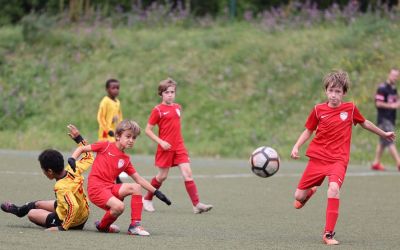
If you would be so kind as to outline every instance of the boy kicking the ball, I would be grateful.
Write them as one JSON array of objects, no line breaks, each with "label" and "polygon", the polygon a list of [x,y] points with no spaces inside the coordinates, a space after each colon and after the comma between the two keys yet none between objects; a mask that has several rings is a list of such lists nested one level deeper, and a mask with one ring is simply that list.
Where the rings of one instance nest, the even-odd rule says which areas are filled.
[{"label": "boy kicking the ball", "polygon": [[[74,166],[68,165],[64,168],[64,161],[61,153],[52,149],[47,149],[40,154],[39,161],[44,175],[50,179],[55,179],[56,181],[54,188],[56,197],[56,200],[41,200],[29,202],[22,206],[18,206],[10,202],[5,202],[1,204],[1,208],[4,212],[13,214],[19,217],[23,217],[27,215],[30,221],[40,226],[45,227],[47,231],[64,231],[70,229],[82,229],[89,216],[89,208],[87,199],[83,187],[84,180],[82,173],[88,169],[92,164],[94,159],[92,153],[86,153],[82,159],[74,164]],[[86,143],[81,136],[77,128],[73,125],[68,125],[69,134],[73,140],[80,145],[85,145]]]},{"label": "boy kicking the ball", "polygon": [[300,136],[294,146],[291,153],[291,157],[295,159],[299,159],[299,149],[312,135],[315,130],[316,132],[315,136],[309,145],[306,154],[309,158],[307,166],[303,173],[296,190],[295,195],[294,208],[301,209],[316,191],[318,185],[319,187],[327,176],[328,182],[326,220],[323,236],[323,242],[328,245],[336,245],[340,243],[334,238],[335,233],[334,231],[339,212],[339,197],[340,189],[344,181],[350,154],[350,145],[352,129],[352,125],[360,124],[360,126],[390,141],[394,141],[395,137],[394,132],[385,132],[363,117],[354,103],[341,101],[349,89],[350,80],[347,73],[342,71],[334,71],[326,75],[323,82],[327,98],[327,102],[315,105],[309,115],[305,125],[305,129]]}]

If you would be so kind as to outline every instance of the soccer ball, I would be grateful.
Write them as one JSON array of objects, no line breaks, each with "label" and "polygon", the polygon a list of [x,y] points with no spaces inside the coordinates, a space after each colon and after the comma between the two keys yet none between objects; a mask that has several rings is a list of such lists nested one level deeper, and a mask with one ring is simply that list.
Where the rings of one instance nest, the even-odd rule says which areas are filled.
[{"label": "soccer ball", "polygon": [[260,177],[266,178],[271,176],[275,174],[279,169],[280,163],[280,159],[278,153],[274,149],[270,147],[262,146],[253,151],[250,158],[250,166],[253,173]]}]

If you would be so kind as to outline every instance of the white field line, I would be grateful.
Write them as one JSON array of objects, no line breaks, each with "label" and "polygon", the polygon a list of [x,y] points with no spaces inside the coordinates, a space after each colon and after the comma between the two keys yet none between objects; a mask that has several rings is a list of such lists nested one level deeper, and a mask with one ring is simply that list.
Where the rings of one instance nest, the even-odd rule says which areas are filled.
[{"label": "white field line", "polygon": [[[194,178],[199,179],[199,178],[204,179],[220,179],[243,178],[249,178],[256,177],[253,173],[244,174],[238,174],[227,174],[205,175],[200,174],[198,175],[194,175]],[[382,176],[400,176],[400,172],[374,172],[370,171],[368,172],[350,172],[346,174],[346,177],[354,176],[355,177],[359,177]],[[35,172],[13,171],[0,171],[0,175],[27,175],[29,176],[44,175],[40,172]],[[279,173],[274,176],[274,178],[299,177],[302,175],[299,173]],[[178,175],[172,175],[167,177],[169,179],[181,179],[182,177]],[[125,178],[130,178],[123,172],[120,177]],[[143,176],[144,178],[149,179],[153,178],[155,176]]]}]

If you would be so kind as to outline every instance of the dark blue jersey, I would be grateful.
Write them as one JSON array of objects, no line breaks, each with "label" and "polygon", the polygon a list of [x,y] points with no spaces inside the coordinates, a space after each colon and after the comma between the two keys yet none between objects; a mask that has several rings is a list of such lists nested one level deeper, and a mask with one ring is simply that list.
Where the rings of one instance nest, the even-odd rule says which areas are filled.
[{"label": "dark blue jersey", "polygon": [[[386,82],[380,84],[377,90],[375,97],[375,101],[381,101],[387,103],[393,103],[397,102],[398,97],[397,92],[397,90],[395,86]],[[395,124],[396,116],[396,109],[381,108],[377,108],[378,112],[378,117],[377,115],[378,123],[379,124],[381,124],[384,119],[388,120]]]}]

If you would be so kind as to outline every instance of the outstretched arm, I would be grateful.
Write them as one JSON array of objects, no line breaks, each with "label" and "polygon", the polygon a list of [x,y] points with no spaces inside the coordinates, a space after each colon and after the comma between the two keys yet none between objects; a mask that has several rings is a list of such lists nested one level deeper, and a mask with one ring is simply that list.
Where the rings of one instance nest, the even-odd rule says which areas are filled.
[{"label": "outstretched arm", "polygon": [[76,149],[72,154],[70,158],[73,158],[75,160],[83,153],[90,152],[92,151],[91,146],[92,145],[87,145],[85,146],[81,146],[76,148]]},{"label": "outstretched arm", "polygon": [[365,120],[365,122],[360,124],[363,128],[372,132],[390,141],[394,141],[396,136],[394,132],[392,131],[386,132],[382,130],[374,124],[368,120]]},{"label": "outstretched arm", "polygon": [[297,141],[293,147],[291,154],[291,156],[293,159],[297,159],[301,156],[298,155],[299,149],[311,136],[313,133],[313,131],[306,129],[305,129],[299,137]]},{"label": "outstretched arm", "polygon": [[168,142],[163,140],[156,135],[153,131],[154,126],[150,124],[147,124],[145,131],[146,135],[150,137],[153,141],[160,145],[164,150],[167,150],[171,148],[171,146]]}]

